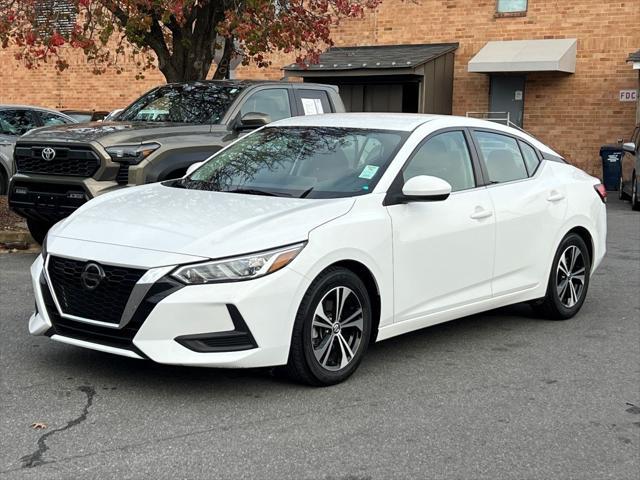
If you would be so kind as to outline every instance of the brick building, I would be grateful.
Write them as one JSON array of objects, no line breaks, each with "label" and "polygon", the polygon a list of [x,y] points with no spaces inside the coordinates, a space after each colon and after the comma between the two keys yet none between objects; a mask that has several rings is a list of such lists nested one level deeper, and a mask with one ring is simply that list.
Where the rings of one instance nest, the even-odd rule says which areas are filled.
[{"label": "brick building", "polygon": [[[425,57],[422,66],[395,72],[398,85],[417,81],[419,85],[392,89],[402,96],[390,109],[433,111],[462,115],[514,108],[510,119],[562,153],[573,163],[595,174],[600,175],[599,146],[629,136],[636,121],[636,103],[622,100],[621,91],[638,89],[638,73],[628,64],[629,55],[640,47],[640,0],[614,1],[606,0],[436,0],[384,0],[378,10],[359,20],[344,21],[333,34],[337,47],[428,45],[456,46],[437,58]],[[124,106],[140,94],[164,80],[158,71],[148,74],[145,80],[135,80],[135,66],[129,63],[122,74],[92,75],[82,56],[72,57],[69,71],[57,75],[50,67],[28,72],[15,61],[10,51],[0,51],[0,103],[29,103],[52,107],[110,109]],[[307,73],[281,69],[291,65],[292,58],[274,55],[272,68],[263,71],[253,67],[241,67],[233,74],[240,78],[281,78],[285,75],[308,77]],[[334,71],[327,78],[346,86],[343,90],[353,97],[359,91],[344,72]],[[382,71],[360,72],[358,82],[365,84],[373,78],[382,79]],[[442,78],[427,85],[432,72],[440,71]],[[383,90],[367,86],[377,100]]]}]

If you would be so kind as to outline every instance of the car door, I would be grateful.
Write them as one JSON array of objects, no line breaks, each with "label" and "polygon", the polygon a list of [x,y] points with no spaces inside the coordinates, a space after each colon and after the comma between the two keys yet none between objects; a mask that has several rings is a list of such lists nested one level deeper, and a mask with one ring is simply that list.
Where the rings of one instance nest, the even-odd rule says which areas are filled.
[{"label": "car door", "polygon": [[395,183],[401,185],[413,176],[426,175],[439,177],[451,183],[452,193],[445,201],[413,202],[387,206],[392,221],[393,239],[395,317],[397,322],[416,320],[431,314],[491,297],[491,277],[493,264],[495,233],[494,217],[490,199],[486,188],[480,186],[479,168],[472,154],[469,135],[464,129],[441,130],[427,137],[415,150],[403,168]]},{"label": "car door", "polygon": [[514,136],[487,130],[474,130],[473,134],[488,184],[487,189],[495,210],[496,232],[496,242],[492,289],[495,297],[534,288],[547,281],[546,273],[553,258],[557,236],[565,217],[567,202],[565,188],[554,175],[552,166],[547,162],[540,163],[540,155],[530,144]]}]

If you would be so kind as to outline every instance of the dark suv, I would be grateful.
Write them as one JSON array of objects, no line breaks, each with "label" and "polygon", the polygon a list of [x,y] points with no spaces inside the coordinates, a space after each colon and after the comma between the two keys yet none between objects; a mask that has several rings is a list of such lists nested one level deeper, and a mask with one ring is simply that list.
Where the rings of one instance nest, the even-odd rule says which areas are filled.
[{"label": "dark suv", "polygon": [[37,129],[19,139],[14,152],[16,172],[10,184],[9,205],[17,213],[26,218],[32,236],[40,243],[51,226],[97,195],[127,186],[144,184],[183,176],[190,165],[203,160],[248,131],[272,121],[292,116],[345,111],[336,86],[316,84],[277,82],[232,81],[204,81],[163,85],[148,92],[119,114],[116,121],[88,123]]}]

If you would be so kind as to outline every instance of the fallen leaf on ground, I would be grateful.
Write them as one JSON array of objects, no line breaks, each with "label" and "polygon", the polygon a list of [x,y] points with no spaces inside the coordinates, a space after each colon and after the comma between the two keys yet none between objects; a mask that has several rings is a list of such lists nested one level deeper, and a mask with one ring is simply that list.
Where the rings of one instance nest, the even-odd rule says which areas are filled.
[{"label": "fallen leaf on ground", "polygon": [[47,428],[47,424],[40,422],[34,422],[31,426],[32,429],[38,430],[45,429]]}]

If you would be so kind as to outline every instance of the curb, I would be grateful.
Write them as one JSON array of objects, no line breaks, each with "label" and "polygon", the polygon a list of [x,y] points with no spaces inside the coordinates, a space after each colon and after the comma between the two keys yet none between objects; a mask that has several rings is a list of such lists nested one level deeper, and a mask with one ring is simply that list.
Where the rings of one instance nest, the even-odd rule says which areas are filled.
[{"label": "curb", "polygon": [[4,231],[0,231],[0,255],[14,253],[36,253],[40,251],[39,245],[35,241],[28,232]]}]

